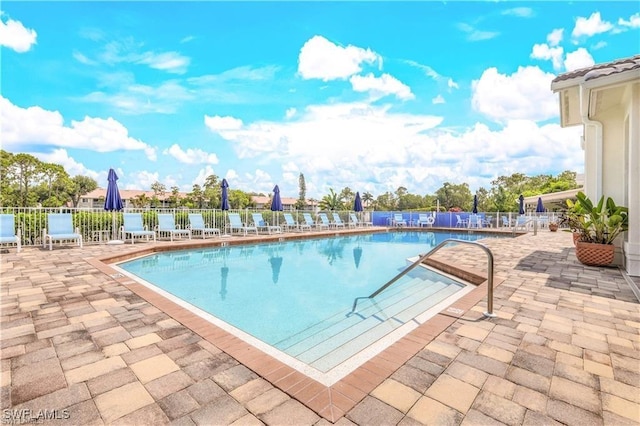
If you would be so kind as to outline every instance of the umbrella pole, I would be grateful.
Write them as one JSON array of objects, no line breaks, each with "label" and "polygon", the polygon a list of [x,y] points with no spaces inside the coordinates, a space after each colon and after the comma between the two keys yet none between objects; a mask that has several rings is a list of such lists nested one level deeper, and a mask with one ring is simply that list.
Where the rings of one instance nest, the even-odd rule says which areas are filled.
[{"label": "umbrella pole", "polygon": [[116,216],[117,212],[114,210],[112,210],[112,239],[106,243],[112,245],[123,244],[124,242],[118,238],[118,235],[116,223]]}]

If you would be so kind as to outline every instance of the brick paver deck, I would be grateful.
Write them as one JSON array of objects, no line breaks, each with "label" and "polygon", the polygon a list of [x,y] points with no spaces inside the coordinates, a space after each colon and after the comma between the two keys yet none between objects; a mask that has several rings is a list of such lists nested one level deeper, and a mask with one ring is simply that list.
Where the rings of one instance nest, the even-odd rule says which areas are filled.
[{"label": "brick paver deck", "polygon": [[[160,425],[263,424],[405,424],[526,424],[619,425],[640,424],[640,306],[619,269],[586,267],[576,262],[570,234],[542,231],[536,236],[529,234],[513,239],[484,239],[495,255],[496,281],[494,308],[497,318],[482,320],[487,298],[462,303],[470,308],[460,319],[442,312],[429,327],[418,329],[329,389],[253,349],[127,279],[109,274],[109,267],[96,259],[119,256],[136,249],[155,247],[148,243],[120,246],[55,247],[52,252],[28,246],[18,255],[13,248],[2,256],[0,346],[1,350],[0,389],[2,423],[24,423],[38,419],[46,423],[87,425],[120,424]],[[480,250],[468,246],[440,254],[436,259],[474,273],[486,272],[486,259]],[[156,246],[172,247],[167,241]]]}]

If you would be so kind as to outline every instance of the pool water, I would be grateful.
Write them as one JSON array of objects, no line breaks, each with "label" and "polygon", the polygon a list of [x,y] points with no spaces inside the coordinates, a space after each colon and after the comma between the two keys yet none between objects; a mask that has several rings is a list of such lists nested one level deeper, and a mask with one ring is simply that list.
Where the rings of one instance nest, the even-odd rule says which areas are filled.
[{"label": "pool water", "polygon": [[118,264],[122,270],[151,284],[204,311],[259,340],[322,372],[327,372],[402,325],[465,287],[459,282],[424,268],[417,268],[374,299],[361,301],[356,312],[350,312],[355,297],[367,296],[396,275],[408,265],[407,259],[426,252],[447,238],[480,239],[482,235],[408,231],[365,234],[191,250],[155,254]]}]

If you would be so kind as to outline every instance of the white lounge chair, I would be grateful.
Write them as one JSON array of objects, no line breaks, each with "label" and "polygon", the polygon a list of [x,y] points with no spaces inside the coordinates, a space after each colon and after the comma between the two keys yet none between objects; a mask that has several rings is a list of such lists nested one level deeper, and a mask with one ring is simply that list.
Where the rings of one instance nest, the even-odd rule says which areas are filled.
[{"label": "white lounge chair", "polygon": [[254,231],[258,236],[258,230],[256,226],[246,225],[243,223],[238,213],[228,213],[230,231],[231,231],[232,235],[234,231],[239,231],[243,232],[246,237],[248,231]]},{"label": "white lounge chair", "polygon": [[196,213],[189,213],[188,216],[190,224],[189,227],[193,235],[195,233],[200,233],[203,239],[205,239],[207,235],[220,235],[220,229],[213,227],[207,227],[204,222],[202,214]]},{"label": "white lounge chair", "polygon": [[462,219],[460,215],[456,214],[457,221],[456,223],[456,227],[461,227],[465,228],[467,227],[469,223],[468,220],[464,219]]},{"label": "white lounge chair", "polygon": [[[346,227],[347,224],[344,223],[341,218],[339,214],[335,212],[332,212],[333,222],[334,226],[338,227],[342,227],[342,228]],[[349,227],[351,227],[352,226],[349,222]],[[354,225],[353,225],[354,228],[356,226]]]},{"label": "white lounge chair", "polygon": [[153,237],[153,241],[156,242],[156,233],[147,229],[143,224],[142,213],[123,213],[123,225],[121,230],[123,241],[129,235],[131,239],[133,245],[136,237],[145,237],[148,243],[150,237]]},{"label": "white lounge chair", "polygon": [[278,233],[282,233],[282,227],[275,225],[271,225],[267,223],[261,213],[252,213],[252,217],[254,224],[258,229],[258,230],[262,229],[266,229],[267,233],[270,234],[273,232]]},{"label": "white lounge chair", "polygon": [[514,230],[519,230],[517,229],[523,230],[527,230],[529,223],[529,221],[527,217],[523,215],[520,215],[516,220],[516,222],[514,226]]},{"label": "white lounge chair", "polygon": [[311,226],[305,223],[296,223],[291,213],[285,213],[283,214],[285,221],[285,225],[284,225],[286,230],[298,230],[298,229],[303,231],[306,229],[311,230]]},{"label": "white lounge chair", "polygon": [[470,214],[468,220],[468,227],[471,228],[479,228],[482,226],[481,219],[477,214]]},{"label": "white lounge chair", "polygon": [[395,213],[393,219],[393,225],[397,227],[407,226],[407,222],[406,221],[401,213]]},{"label": "white lounge chair", "polygon": [[350,218],[350,222],[354,224],[356,226],[371,226],[373,225],[372,222],[360,221],[354,212],[349,214]]},{"label": "white lounge chair", "polygon": [[433,225],[435,221],[434,217],[430,215],[422,213],[420,213],[419,216],[417,223],[417,226],[421,227],[426,225],[429,226],[433,226]]},{"label": "white lounge chair", "polygon": [[185,236],[191,239],[191,229],[181,229],[176,227],[175,220],[173,214],[158,214],[158,224],[156,230],[159,238],[163,234],[170,234],[170,241],[173,242],[174,236],[180,237]]},{"label": "white lounge chair", "polygon": [[0,214],[0,244],[15,243],[17,246],[17,252],[21,252],[21,229],[15,230],[15,216],[12,214]]},{"label": "white lounge chair", "polygon": [[314,227],[318,229],[329,228],[329,225],[324,223],[318,222],[314,222],[313,218],[311,217],[310,213],[303,213],[303,217],[305,221],[305,223],[311,227]]},{"label": "white lounge chair", "polygon": [[52,245],[53,241],[76,241],[77,245],[81,248],[83,247],[83,240],[78,228],[73,229],[73,224],[72,215],[67,213],[52,213],[47,215],[47,228],[43,230],[43,247],[46,247],[47,240],[49,243],[49,250],[52,250]]}]

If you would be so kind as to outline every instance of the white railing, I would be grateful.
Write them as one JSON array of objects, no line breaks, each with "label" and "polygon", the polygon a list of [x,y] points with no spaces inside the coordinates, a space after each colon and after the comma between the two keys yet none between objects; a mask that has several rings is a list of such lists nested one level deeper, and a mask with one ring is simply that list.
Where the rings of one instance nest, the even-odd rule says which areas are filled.
[{"label": "white railing", "polygon": [[[185,230],[189,225],[188,213],[202,213],[206,226],[224,230],[228,223],[225,212],[219,209],[199,209],[167,208],[145,209],[127,208],[120,212],[109,212],[99,208],[73,208],[69,207],[51,208],[0,207],[0,212],[14,214],[16,230],[20,229],[23,246],[42,245],[42,232],[47,226],[47,214],[52,213],[72,213],[74,227],[79,229],[86,244],[98,244],[113,238],[119,238],[119,231],[122,224],[122,213],[138,212],[142,214],[144,226],[153,231],[157,225],[157,213],[169,213],[174,215],[176,226]],[[402,214],[408,226],[417,226],[420,213],[431,215],[435,218],[432,226],[450,228],[461,227],[457,223],[457,215],[467,219],[466,227],[470,227],[468,220],[470,213],[466,212],[457,213],[449,212],[433,213],[435,212],[395,211],[390,212],[367,211],[355,213],[361,225],[366,222],[379,226],[394,226],[393,218],[396,213]],[[243,222],[248,225],[253,223],[251,213],[260,212],[265,221],[272,225],[281,225],[285,223],[283,213],[291,214],[297,223],[304,223],[302,213],[310,213],[315,221],[319,221],[316,211],[306,211],[298,210],[282,212],[260,209],[233,209],[228,212],[239,213]],[[477,214],[484,219],[482,227],[515,229],[519,215],[515,213],[486,212]],[[540,214],[531,213],[524,215],[530,225],[519,230],[534,231],[533,220],[537,224],[537,228],[541,229],[551,222],[557,222],[558,218],[556,213],[548,213]],[[337,211],[345,226],[351,226],[351,210]],[[333,220],[330,214],[328,219]]]}]

